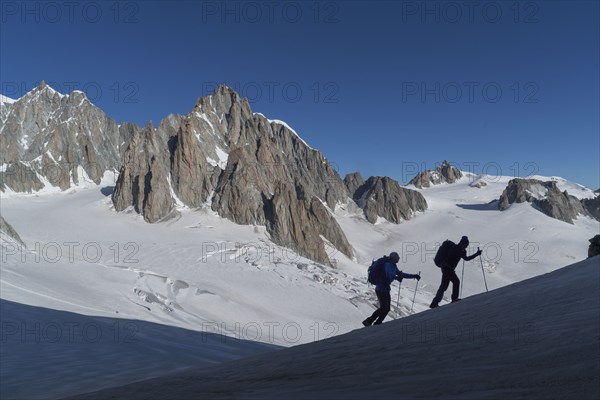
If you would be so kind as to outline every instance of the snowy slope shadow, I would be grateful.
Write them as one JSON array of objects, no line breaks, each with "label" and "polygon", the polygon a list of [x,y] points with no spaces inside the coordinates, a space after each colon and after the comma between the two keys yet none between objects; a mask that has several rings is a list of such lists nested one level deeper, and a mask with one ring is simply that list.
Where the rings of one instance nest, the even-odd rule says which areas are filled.
[{"label": "snowy slope shadow", "polygon": [[436,399],[538,399],[559,398],[600,399],[600,363],[598,349],[600,330],[600,258],[596,257],[554,272],[483,294],[464,299],[458,303],[430,310],[376,327],[363,328],[329,339],[202,369],[188,371],[76,397],[80,399],[126,398],[131,399],[317,399],[413,398]]},{"label": "snowy slope shadow", "polygon": [[38,399],[62,397],[173,373],[193,367],[201,367],[277,349],[277,346],[241,340],[212,333],[205,333],[136,320],[86,316],[74,313],[30,306],[0,299],[2,334],[0,373],[0,399]]},{"label": "snowy slope shadow", "polygon": [[113,194],[115,187],[116,186],[105,186],[107,187],[102,187],[100,190],[102,194],[106,197],[110,196]]},{"label": "snowy slope shadow", "polygon": [[470,204],[455,204],[459,207],[463,209],[469,210],[484,211],[498,211],[498,202],[499,201],[495,200],[488,203]]}]

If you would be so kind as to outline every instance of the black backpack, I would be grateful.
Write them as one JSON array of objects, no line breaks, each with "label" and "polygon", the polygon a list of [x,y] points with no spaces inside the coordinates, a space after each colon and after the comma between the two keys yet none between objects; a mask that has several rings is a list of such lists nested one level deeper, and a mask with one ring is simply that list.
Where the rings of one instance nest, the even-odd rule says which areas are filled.
[{"label": "black backpack", "polygon": [[390,259],[388,256],[384,256],[372,262],[371,266],[368,269],[368,282],[374,285],[376,285],[379,283],[384,272],[384,266],[386,262]]},{"label": "black backpack", "polygon": [[453,242],[449,240],[445,240],[441,245],[438,250],[434,258],[434,262],[437,267],[441,268],[444,266],[444,262],[446,261],[449,251],[455,244]]}]

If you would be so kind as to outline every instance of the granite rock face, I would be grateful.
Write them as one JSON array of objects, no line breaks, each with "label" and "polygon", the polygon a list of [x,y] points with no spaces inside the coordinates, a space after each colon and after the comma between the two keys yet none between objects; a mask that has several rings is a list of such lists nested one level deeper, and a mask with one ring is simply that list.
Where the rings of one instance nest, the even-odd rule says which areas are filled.
[{"label": "granite rock face", "polygon": [[327,239],[337,250],[348,256],[352,256],[352,248],[339,226],[329,211],[316,196],[308,197],[302,188],[294,187],[285,182],[280,182],[276,188],[273,196],[269,199],[265,199],[265,209],[266,225],[275,242],[294,249],[301,255],[325,263],[330,263],[330,258],[333,254],[327,252],[324,241],[320,237]]},{"label": "granite rock face", "polygon": [[83,92],[75,91],[68,95],[58,93],[42,81],[38,86],[21,98],[11,104],[2,103],[0,115],[0,147],[4,150],[0,154],[0,190],[4,191],[8,188],[16,192],[35,192],[48,185],[57,187],[64,190],[85,180],[99,184],[105,171],[117,171],[121,164],[121,150],[130,137],[130,131],[125,127],[120,127],[89,101]]},{"label": "granite rock face", "polygon": [[344,179],[344,183],[351,197],[354,197],[354,195],[357,191],[365,182],[362,176],[359,172],[354,172],[346,175]]},{"label": "granite rock face", "polygon": [[[389,221],[397,224],[412,218],[415,212],[424,211],[427,209],[427,203],[422,194],[417,191],[401,187],[398,182],[388,177],[370,177],[365,183],[365,181],[352,192],[352,197],[358,206],[363,209],[364,215],[369,222],[374,223],[377,221],[378,217],[382,217]],[[345,180],[347,183],[349,191],[356,186],[356,183],[361,181],[363,178],[356,174],[347,175]]]},{"label": "granite rock face", "polygon": [[118,180],[112,195],[113,204],[117,211],[122,211],[130,207],[143,216],[147,222],[158,222],[171,214],[174,210],[174,201],[168,179],[170,158],[169,148],[163,145],[167,142],[162,133],[164,132],[156,130],[149,124],[143,129],[135,131],[133,137],[126,147],[123,158],[123,165],[120,170]]},{"label": "granite rock face", "polygon": [[417,174],[408,184],[413,185],[418,188],[424,188],[443,183],[453,183],[463,176],[460,170],[450,164],[446,160],[434,170],[423,171]]}]

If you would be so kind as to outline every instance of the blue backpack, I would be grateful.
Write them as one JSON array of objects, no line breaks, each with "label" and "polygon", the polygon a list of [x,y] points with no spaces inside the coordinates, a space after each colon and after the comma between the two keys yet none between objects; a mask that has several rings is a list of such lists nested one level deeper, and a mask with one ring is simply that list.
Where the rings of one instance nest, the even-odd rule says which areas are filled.
[{"label": "blue backpack", "polygon": [[388,256],[384,256],[372,262],[371,266],[368,269],[368,282],[376,286],[380,282],[384,272],[384,266],[386,262],[390,259]]}]

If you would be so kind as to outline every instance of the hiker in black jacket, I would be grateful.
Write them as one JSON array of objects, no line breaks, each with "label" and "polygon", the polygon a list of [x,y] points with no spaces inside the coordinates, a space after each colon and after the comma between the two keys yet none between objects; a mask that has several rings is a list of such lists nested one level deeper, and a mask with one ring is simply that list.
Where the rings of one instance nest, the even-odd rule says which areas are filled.
[{"label": "hiker in black jacket", "polygon": [[479,250],[471,256],[466,256],[466,248],[468,247],[469,243],[467,236],[463,236],[458,244],[454,244],[450,247],[442,264],[442,278],[440,286],[430,306],[430,308],[438,307],[439,303],[442,299],[444,294],[448,287],[451,281],[453,285],[451,298],[453,303],[454,302],[459,300],[459,289],[460,281],[454,271],[461,259],[469,261],[481,255],[481,251]]}]

